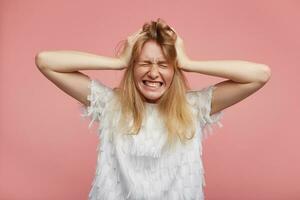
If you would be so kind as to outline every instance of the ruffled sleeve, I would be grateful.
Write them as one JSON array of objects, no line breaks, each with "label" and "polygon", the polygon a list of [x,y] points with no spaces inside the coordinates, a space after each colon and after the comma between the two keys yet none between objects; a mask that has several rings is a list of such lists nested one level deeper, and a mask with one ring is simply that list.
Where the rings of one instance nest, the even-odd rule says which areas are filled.
[{"label": "ruffled sleeve", "polygon": [[99,80],[95,79],[91,79],[90,83],[88,87],[90,90],[89,96],[88,94],[87,99],[88,101],[89,99],[90,105],[88,106],[83,105],[85,104],[81,104],[80,109],[81,107],[81,116],[85,118],[89,118],[92,120],[89,124],[89,129],[93,123],[93,122],[97,121],[97,122],[101,120],[102,114],[106,106],[110,99],[113,92],[114,91],[110,88],[102,84]]},{"label": "ruffled sleeve", "polygon": [[197,114],[199,121],[200,119],[200,124],[203,131],[205,137],[208,137],[208,135],[213,133],[213,125],[217,124],[220,128],[224,126],[221,122],[222,117],[223,119],[224,112],[223,110],[218,112],[211,115],[210,114],[211,110],[212,94],[214,89],[216,88],[214,84],[204,88],[198,91],[190,91],[189,93],[189,97],[192,103],[192,106],[197,110]]}]

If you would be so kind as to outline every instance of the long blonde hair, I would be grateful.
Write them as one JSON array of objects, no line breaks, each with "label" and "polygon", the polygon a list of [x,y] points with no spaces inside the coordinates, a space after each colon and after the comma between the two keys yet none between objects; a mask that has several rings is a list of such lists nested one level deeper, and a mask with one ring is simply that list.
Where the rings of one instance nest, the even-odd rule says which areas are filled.
[{"label": "long blonde hair", "polygon": [[[159,100],[158,103],[158,110],[161,115],[166,127],[168,136],[167,137],[167,144],[170,145],[174,144],[175,140],[179,138],[181,142],[183,142],[194,137],[195,132],[192,114],[192,112],[187,102],[185,94],[188,88],[187,80],[178,65],[175,46],[176,36],[175,32],[162,20],[159,17],[157,21],[152,21],[143,25],[143,30],[146,34],[140,37],[133,46],[132,55],[119,86],[117,93],[121,107],[121,112],[120,125],[130,128],[129,134],[138,134],[141,127],[145,109],[145,99],[139,92],[134,83],[134,66],[142,50],[143,46],[147,41],[152,40],[156,41],[160,45],[167,60],[174,68],[174,74],[172,82],[170,86]],[[129,119],[133,119],[132,127],[128,127]]]}]

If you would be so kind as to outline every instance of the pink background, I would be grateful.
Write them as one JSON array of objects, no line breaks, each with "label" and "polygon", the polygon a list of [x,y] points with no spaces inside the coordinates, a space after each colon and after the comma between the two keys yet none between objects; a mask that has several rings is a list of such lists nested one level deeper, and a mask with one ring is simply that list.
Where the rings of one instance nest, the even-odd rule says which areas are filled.
[{"label": "pink background", "polygon": [[[84,51],[107,56],[114,56],[114,49],[118,42],[137,30],[145,21],[154,20],[160,17],[167,21],[181,36],[185,43],[187,54],[193,59],[203,60],[224,59],[235,59],[248,60],[269,65],[272,71],[272,78],[262,89],[246,99],[224,110],[223,128],[214,127],[214,134],[204,141],[204,161],[206,182],[205,193],[208,200],[270,200],[293,200],[300,199],[300,187],[299,124],[299,75],[300,69],[299,51],[300,43],[299,36],[300,6],[299,1],[291,0],[262,0],[242,1],[238,0],[220,1],[211,0],[207,1],[149,1],[73,1],[50,0],[46,1],[30,0],[2,0],[0,7],[1,32],[0,37],[0,89],[1,93],[0,114],[0,200],[82,200],[87,198],[95,172],[97,139],[96,126],[88,130],[88,121],[81,119],[79,111],[80,103],[64,93],[40,73],[34,63],[34,55],[41,50],[73,50]],[[92,77],[96,77],[107,85],[113,87],[117,86],[122,73],[114,71],[83,71]],[[188,78],[193,89],[200,89],[205,86],[225,80],[221,78],[188,72]]]}]

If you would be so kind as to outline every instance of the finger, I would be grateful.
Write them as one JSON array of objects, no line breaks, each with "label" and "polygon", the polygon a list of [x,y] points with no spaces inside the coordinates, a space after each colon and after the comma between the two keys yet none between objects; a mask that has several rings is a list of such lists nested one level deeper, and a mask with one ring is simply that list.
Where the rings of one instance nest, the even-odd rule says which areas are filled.
[{"label": "finger", "polygon": [[141,27],[138,31],[133,34],[134,36],[138,36],[141,32],[142,34],[142,30],[143,30]]},{"label": "finger", "polygon": [[139,32],[137,32],[133,37],[134,42],[135,41],[140,37],[145,35],[147,33],[145,32],[141,29],[140,28]]},{"label": "finger", "polygon": [[174,28],[170,26],[171,30],[175,32],[177,35],[177,33]]},{"label": "finger", "polygon": [[142,32],[142,28],[140,28],[140,29],[129,36],[128,37],[129,40],[134,40],[139,37]]}]

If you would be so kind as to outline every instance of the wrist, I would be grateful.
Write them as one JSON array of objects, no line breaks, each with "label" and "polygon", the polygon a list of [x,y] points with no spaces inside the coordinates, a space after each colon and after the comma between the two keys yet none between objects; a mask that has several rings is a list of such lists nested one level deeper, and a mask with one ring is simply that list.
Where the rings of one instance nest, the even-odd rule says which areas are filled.
[{"label": "wrist", "polygon": [[122,57],[118,57],[117,59],[119,64],[118,65],[118,69],[123,69],[127,67],[128,65],[128,61],[124,58]]},{"label": "wrist", "polygon": [[192,60],[186,57],[187,58],[182,58],[179,63],[179,67],[183,70],[188,70],[190,67]]}]

